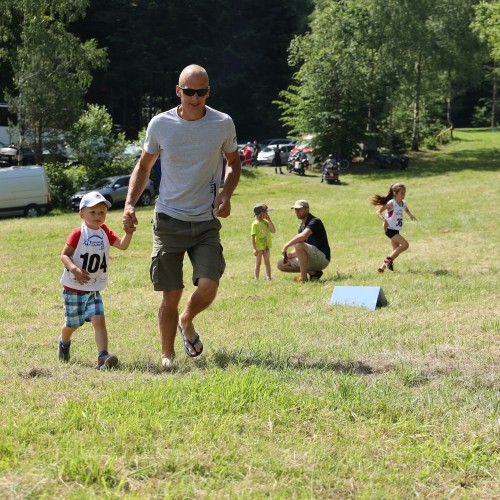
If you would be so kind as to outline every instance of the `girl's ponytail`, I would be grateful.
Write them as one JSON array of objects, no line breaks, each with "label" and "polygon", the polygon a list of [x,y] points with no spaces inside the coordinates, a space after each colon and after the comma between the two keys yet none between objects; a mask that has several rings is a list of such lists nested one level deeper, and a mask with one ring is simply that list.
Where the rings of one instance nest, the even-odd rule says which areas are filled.
[{"label": "girl's ponytail", "polygon": [[382,206],[386,204],[393,198],[396,193],[402,189],[406,189],[404,184],[400,183],[395,183],[390,186],[387,196],[375,195],[372,197],[371,202],[374,205],[380,205]]}]

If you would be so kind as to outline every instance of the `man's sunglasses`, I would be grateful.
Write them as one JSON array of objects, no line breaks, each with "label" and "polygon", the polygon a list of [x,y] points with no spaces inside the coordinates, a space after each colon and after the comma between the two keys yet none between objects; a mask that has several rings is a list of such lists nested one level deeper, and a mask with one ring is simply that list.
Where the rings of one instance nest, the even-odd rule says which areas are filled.
[{"label": "man's sunglasses", "polygon": [[190,96],[194,96],[195,92],[199,97],[203,97],[208,94],[209,88],[210,87],[199,89],[184,88],[179,86],[179,87],[183,92],[185,95]]}]

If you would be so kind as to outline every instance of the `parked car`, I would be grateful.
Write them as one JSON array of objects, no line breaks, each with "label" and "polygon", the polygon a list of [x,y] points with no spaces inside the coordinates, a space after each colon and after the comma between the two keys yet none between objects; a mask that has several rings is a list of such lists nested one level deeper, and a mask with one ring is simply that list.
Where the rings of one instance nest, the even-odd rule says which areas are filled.
[{"label": "parked car", "polygon": [[279,144],[295,144],[295,141],[290,139],[282,138],[274,138],[272,139],[266,139],[259,141],[261,145],[265,146],[269,146]]},{"label": "parked car", "polygon": [[36,165],[36,160],[34,151],[30,147],[26,147],[18,148],[13,144],[0,148],[0,167],[8,167],[22,165],[24,166],[29,165]]},{"label": "parked car", "polygon": [[258,155],[257,160],[259,164],[266,164],[271,165],[273,161],[276,147],[280,149],[281,162],[283,165],[287,163],[290,153],[294,146],[291,142],[288,144],[284,144],[272,145],[264,147]]},{"label": "parked car", "polygon": [[[248,143],[246,142],[244,143],[240,143],[237,145],[241,163],[242,163],[243,166],[245,160],[244,153],[244,149],[247,145]],[[263,144],[259,143],[258,142],[258,146],[260,150],[261,152],[265,147]],[[253,143],[251,143],[251,144],[253,148]]]},{"label": "parked car", "polygon": [[[113,206],[119,205],[123,205],[126,199],[130,179],[131,175],[123,175],[121,176],[114,176],[101,179],[94,184],[83,189],[73,195],[71,199],[71,203],[73,211],[79,211],[80,201],[85,194],[91,191],[97,191],[103,195],[107,200],[111,202]],[[143,192],[139,200],[138,205],[143,206],[148,206],[153,198],[155,191],[153,182],[149,179],[146,188]]]}]

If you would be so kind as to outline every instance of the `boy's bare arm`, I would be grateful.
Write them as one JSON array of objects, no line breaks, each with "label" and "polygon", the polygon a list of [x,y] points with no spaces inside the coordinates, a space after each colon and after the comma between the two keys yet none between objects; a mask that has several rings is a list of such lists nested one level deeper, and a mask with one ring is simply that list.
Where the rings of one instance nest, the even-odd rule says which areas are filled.
[{"label": "boy's bare arm", "polygon": [[74,275],[78,282],[82,284],[86,283],[89,279],[89,273],[85,270],[78,268],[74,263],[71,257],[73,254],[75,249],[71,246],[66,243],[61,254],[61,260],[66,269]]},{"label": "boy's bare arm", "polygon": [[129,246],[135,229],[134,227],[134,231],[131,231],[127,230],[122,238],[118,238],[113,245],[114,247],[119,249],[122,250],[126,250]]},{"label": "boy's bare arm", "polygon": [[135,206],[147,183],[150,173],[159,154],[150,154],[143,150],[141,156],[136,165],[131,175],[122,220],[124,230],[128,232],[128,228],[132,228],[139,223],[138,222],[135,212]]}]

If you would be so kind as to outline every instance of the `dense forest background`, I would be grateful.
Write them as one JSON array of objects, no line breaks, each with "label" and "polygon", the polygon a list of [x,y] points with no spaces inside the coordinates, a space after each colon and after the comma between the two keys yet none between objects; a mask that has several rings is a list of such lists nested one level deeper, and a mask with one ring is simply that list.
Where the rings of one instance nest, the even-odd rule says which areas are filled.
[{"label": "dense forest background", "polygon": [[372,134],[385,145],[418,148],[424,139],[446,126],[496,125],[495,99],[498,76],[499,1],[479,0],[294,0],[284,1],[216,0],[207,3],[199,0],[0,0],[0,94],[17,116],[20,128],[35,130],[34,142],[42,143],[45,129],[69,130],[91,103],[103,106],[110,114],[116,131],[122,131],[127,139],[134,141],[153,115],[178,103],[174,88],[183,67],[194,62],[205,67],[210,75],[212,91],[209,104],[232,115],[241,141],[288,135],[295,137],[314,132],[319,150],[345,151]]},{"label": "dense forest background", "polygon": [[[287,49],[293,36],[307,28],[307,17],[313,8],[311,0],[268,0],[264,2],[245,0],[217,0],[210,2],[195,0],[172,1],[131,0],[90,0],[81,17],[68,23],[67,30],[82,41],[95,40],[98,47],[106,49],[106,65],[92,70],[92,81],[85,95],[85,102],[105,105],[115,122],[132,140],[154,114],[178,104],[174,89],[180,72],[187,64],[196,63],[205,67],[209,73],[212,90],[209,105],[231,114],[241,137],[251,139],[284,133],[277,106],[272,104],[279,92],[288,86],[294,71],[287,63]],[[0,95],[17,90],[10,60],[4,58],[0,67]],[[15,24],[26,24],[19,9],[13,9],[11,28],[15,32]],[[18,30],[18,35],[12,35],[10,41],[12,51],[23,43],[22,30]],[[33,4],[32,14],[41,13]],[[57,12],[53,19],[63,19]]]},{"label": "dense forest background", "polygon": [[211,2],[191,1],[137,1],[111,0],[104,3],[98,0],[91,0],[86,17],[72,26],[72,31],[84,40],[93,38],[108,49],[109,62],[107,69],[97,71],[87,97],[91,102],[104,104],[115,119],[132,138],[156,112],[167,109],[177,104],[175,89],[180,71],[189,64],[196,63],[206,68],[210,76],[212,90],[209,105],[231,114],[235,121],[239,135],[246,138],[262,138],[261,134],[275,135],[283,133],[278,108],[271,103],[289,83],[293,73],[287,62],[287,50],[292,36],[305,30],[312,5],[309,0],[268,0],[264,2],[249,0],[216,0]]}]

